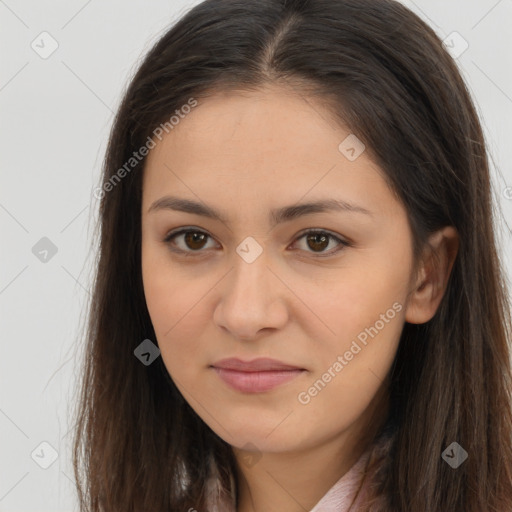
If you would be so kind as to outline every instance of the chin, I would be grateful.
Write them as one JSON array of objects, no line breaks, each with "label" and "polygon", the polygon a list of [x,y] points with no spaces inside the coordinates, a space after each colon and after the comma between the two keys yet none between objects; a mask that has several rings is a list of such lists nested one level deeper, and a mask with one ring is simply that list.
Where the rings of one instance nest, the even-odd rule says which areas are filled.
[{"label": "chin", "polygon": [[225,430],[216,425],[211,426],[212,430],[227,443],[231,445],[232,447],[249,451],[257,451],[269,453],[275,453],[294,450],[303,442],[303,437],[307,434],[300,429],[280,428],[275,425],[279,425],[279,421],[274,421],[270,424],[266,422],[248,421],[239,422],[225,422],[229,427]]}]

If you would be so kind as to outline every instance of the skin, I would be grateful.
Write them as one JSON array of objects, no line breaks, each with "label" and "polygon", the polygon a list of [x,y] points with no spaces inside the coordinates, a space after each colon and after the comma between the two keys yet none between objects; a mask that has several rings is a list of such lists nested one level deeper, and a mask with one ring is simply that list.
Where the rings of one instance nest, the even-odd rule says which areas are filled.
[{"label": "skin", "polygon": [[[268,86],[255,92],[219,93],[204,100],[150,151],[144,171],[142,207],[142,269],[145,297],[163,360],[180,392],[209,427],[232,446],[238,462],[239,511],[308,511],[364,452],[370,438],[383,421],[387,408],[387,377],[394,358],[404,322],[423,323],[433,317],[443,295],[457,249],[457,234],[450,226],[431,236],[432,248],[426,249],[415,273],[412,251],[412,236],[406,211],[386,184],[382,173],[365,152],[351,162],[337,148],[351,131],[330,121],[322,107],[279,86]],[[266,356],[305,369],[298,377],[268,392],[251,394],[236,391],[226,385],[210,366],[226,356],[247,360]],[[358,334],[374,324],[397,302],[402,308],[365,346],[306,405],[298,400],[299,393],[307,391],[348,350]],[[312,213],[272,227],[268,217],[270,209],[327,198],[342,199],[371,211],[371,215],[345,211]],[[226,223],[199,215],[167,209],[147,211],[154,202],[167,194],[204,203],[223,213]],[[263,252],[250,264],[235,249],[249,236],[256,240]],[[165,243],[167,233],[182,226],[208,234],[205,240],[187,244],[183,234]],[[321,229],[353,244],[344,248],[334,238],[315,245],[302,232],[308,229]],[[194,253],[190,258],[171,251],[171,247]]]}]

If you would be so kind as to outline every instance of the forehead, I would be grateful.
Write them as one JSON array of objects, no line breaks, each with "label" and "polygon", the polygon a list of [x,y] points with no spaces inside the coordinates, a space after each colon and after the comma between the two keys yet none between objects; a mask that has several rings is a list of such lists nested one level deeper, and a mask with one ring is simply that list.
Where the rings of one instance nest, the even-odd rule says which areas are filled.
[{"label": "forehead", "polygon": [[[330,162],[339,156],[338,146],[342,136],[350,134],[348,130],[341,127],[328,118],[328,113],[305,97],[286,89],[278,87],[268,87],[255,91],[242,91],[220,92],[207,98],[198,100],[198,105],[188,114],[168,134],[164,135],[164,144],[160,144],[160,149],[179,151],[180,146],[186,146],[189,151],[188,155],[180,154],[180,160],[187,156],[195,161],[202,159],[209,160],[212,153],[222,157],[224,161],[234,157],[239,161],[251,163],[250,167],[269,159],[278,160],[289,159],[306,163],[311,160],[317,160],[320,154],[323,161]],[[238,172],[243,173],[245,169],[241,168]]]},{"label": "forehead", "polygon": [[221,92],[199,101],[197,106],[181,118],[178,124],[158,141],[147,157],[144,171],[143,192],[143,208],[163,194],[180,192],[188,198],[212,198],[223,204],[236,193],[240,203],[249,198],[261,200],[275,196],[283,197],[275,204],[295,202],[305,195],[312,196],[337,191],[345,198],[352,196],[365,199],[368,205],[375,201],[383,201],[382,195],[391,194],[379,169],[364,151],[355,159],[349,159],[339,147],[348,139],[353,146],[353,134],[346,128],[335,122],[326,109],[307,97],[280,87],[270,87],[256,91]]}]

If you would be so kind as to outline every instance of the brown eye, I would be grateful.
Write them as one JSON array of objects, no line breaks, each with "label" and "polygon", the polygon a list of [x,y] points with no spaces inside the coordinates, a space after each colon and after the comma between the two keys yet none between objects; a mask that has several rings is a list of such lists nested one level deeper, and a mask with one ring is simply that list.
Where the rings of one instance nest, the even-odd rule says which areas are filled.
[{"label": "brown eye", "polygon": [[185,233],[184,240],[187,246],[188,247],[195,250],[201,249],[204,246],[207,235],[203,233],[190,231]]},{"label": "brown eye", "polygon": [[[201,230],[188,228],[169,233],[164,240],[169,246],[172,251],[186,256],[200,255],[206,252],[208,239],[213,239],[211,236]],[[346,247],[350,247],[351,243],[325,231],[319,230],[309,230],[297,238],[296,242],[303,239],[306,241],[304,251],[319,257],[325,257],[333,255]],[[336,244],[332,250],[326,250],[334,240]]]},{"label": "brown eye", "polygon": [[[311,253],[320,257],[333,255],[344,248],[352,245],[347,241],[343,240],[333,234],[319,230],[309,230],[297,238],[297,241],[304,239],[306,243],[304,251]],[[332,242],[330,241],[335,241],[339,247],[335,246],[333,250],[327,251],[326,250]]]},{"label": "brown eye", "polygon": [[306,238],[309,247],[315,251],[323,251],[329,244],[329,237],[322,234],[309,234]]},{"label": "brown eye", "polygon": [[182,229],[178,231],[169,233],[164,240],[174,252],[182,253],[187,256],[196,253],[207,252],[202,250],[207,246],[208,239],[211,238],[208,234],[202,231],[193,229]]}]

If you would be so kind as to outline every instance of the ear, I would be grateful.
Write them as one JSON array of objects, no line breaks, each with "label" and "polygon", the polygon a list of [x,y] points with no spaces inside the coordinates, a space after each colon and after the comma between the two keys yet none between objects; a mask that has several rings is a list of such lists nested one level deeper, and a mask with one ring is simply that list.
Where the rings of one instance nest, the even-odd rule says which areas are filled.
[{"label": "ear", "polygon": [[458,251],[459,241],[457,232],[451,225],[436,232],[430,236],[422,257],[417,275],[410,290],[404,319],[411,324],[421,324],[427,322],[434,316],[446,290],[449,277]]}]

